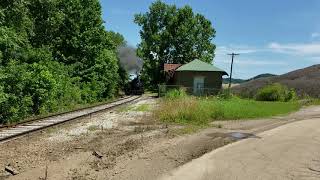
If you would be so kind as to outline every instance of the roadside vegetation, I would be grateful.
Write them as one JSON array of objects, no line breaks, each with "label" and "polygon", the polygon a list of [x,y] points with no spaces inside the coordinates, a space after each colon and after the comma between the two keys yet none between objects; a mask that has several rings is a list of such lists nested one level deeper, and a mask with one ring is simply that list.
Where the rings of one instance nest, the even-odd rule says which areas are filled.
[{"label": "roadside vegetation", "polygon": [[[228,120],[251,119],[262,118],[280,115],[284,115],[297,110],[302,107],[302,104],[294,98],[294,93],[288,90],[288,91],[283,92],[282,86],[281,88],[277,85],[273,85],[270,87],[266,87],[266,89],[262,89],[260,94],[258,94],[256,99],[244,99],[231,95],[227,92],[224,92],[217,96],[207,97],[199,97],[189,96],[182,90],[170,90],[160,102],[159,108],[156,109],[154,113],[155,117],[165,123],[171,123],[186,126],[185,131],[189,132],[209,126],[212,121],[219,120]],[[275,93],[270,93],[269,91],[273,92],[274,87],[276,89]],[[281,96],[286,94],[285,98]],[[262,97],[267,99],[263,101]],[[280,98],[278,95],[280,91]]]}]

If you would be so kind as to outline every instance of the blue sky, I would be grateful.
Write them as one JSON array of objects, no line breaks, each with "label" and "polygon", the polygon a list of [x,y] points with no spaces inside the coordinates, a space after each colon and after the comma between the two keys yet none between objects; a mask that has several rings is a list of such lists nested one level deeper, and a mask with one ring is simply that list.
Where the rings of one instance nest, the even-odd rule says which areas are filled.
[{"label": "blue sky", "polygon": [[[320,0],[224,0],[163,0],[169,4],[175,4],[179,7],[186,5],[191,6],[196,13],[202,14],[211,21],[217,32],[216,37],[213,41],[217,46],[214,62],[215,65],[227,71],[230,69],[230,58],[226,54],[232,52],[236,52],[242,54],[236,58],[234,69],[234,78],[248,78],[263,73],[269,73],[282,74],[297,69],[320,63]],[[133,23],[134,14],[146,12],[153,0],[141,0],[137,1],[127,0],[101,0],[103,11],[103,18],[106,22],[106,28],[123,34],[128,43],[135,46],[140,42],[139,27]]]}]

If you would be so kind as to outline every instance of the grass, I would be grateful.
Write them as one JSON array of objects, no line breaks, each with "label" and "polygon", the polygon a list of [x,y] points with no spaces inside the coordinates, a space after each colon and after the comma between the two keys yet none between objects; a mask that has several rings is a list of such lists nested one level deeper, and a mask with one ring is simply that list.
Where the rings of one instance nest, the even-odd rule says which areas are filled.
[{"label": "grass", "polygon": [[138,106],[134,109],[135,111],[146,112],[150,110],[150,106],[147,104],[143,104]]},{"label": "grass", "polygon": [[97,125],[92,125],[88,127],[87,130],[90,131],[96,131],[100,129],[101,128]]},{"label": "grass", "polygon": [[208,98],[184,97],[182,98],[178,98],[174,100],[163,99],[161,103],[159,108],[154,111],[154,115],[163,122],[168,123],[173,123],[183,125],[204,126],[208,126],[212,121],[217,120],[227,120],[248,119],[261,118],[279,115],[283,115],[298,110],[302,106],[299,102],[295,101],[285,102],[265,102],[257,101],[246,99],[242,99],[235,97],[228,99],[221,99],[213,97]]},{"label": "grass", "polygon": [[151,108],[150,107],[148,104],[143,104],[136,106],[132,105],[130,106],[126,106],[120,107],[118,111],[121,112],[135,111],[138,112],[145,112],[150,111]]},{"label": "grass", "polygon": [[320,105],[320,99],[310,98],[306,99],[305,99],[303,103],[308,106],[315,105]]},{"label": "grass", "polygon": [[176,128],[175,128],[170,131],[171,133],[171,134],[175,135],[179,135],[192,134],[197,132],[201,130],[202,129],[210,127],[221,128],[223,128],[223,125],[221,124],[208,124],[200,125],[188,124],[184,124],[183,126]]},{"label": "grass", "polygon": [[118,112],[126,112],[130,111],[135,107],[131,106],[122,106],[118,108]]},{"label": "grass", "polygon": [[158,96],[158,89],[155,91],[145,91],[144,95],[146,96],[150,96],[153,97],[151,96],[156,97]]}]

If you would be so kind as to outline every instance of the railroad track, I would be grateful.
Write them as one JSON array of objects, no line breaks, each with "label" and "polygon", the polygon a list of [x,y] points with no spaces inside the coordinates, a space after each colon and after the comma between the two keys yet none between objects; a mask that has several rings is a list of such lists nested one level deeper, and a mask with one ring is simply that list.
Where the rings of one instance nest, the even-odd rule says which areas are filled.
[{"label": "railroad track", "polygon": [[18,137],[28,134],[32,132],[44,129],[53,126],[66,122],[73,120],[90,115],[95,113],[113,108],[133,101],[136,100],[142,96],[129,96],[112,102],[101,105],[96,106],[72,111],[59,114],[47,117],[16,125],[17,126],[2,128],[0,130],[0,142],[2,142],[17,138]]}]

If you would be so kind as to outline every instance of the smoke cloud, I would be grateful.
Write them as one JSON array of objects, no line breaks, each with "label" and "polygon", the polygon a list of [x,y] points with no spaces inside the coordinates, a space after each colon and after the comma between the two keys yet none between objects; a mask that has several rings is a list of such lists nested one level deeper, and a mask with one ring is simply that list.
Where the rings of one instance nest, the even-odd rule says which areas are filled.
[{"label": "smoke cloud", "polygon": [[137,56],[136,53],[136,48],[135,48],[131,46],[123,46],[118,48],[118,58],[119,56],[121,66],[130,74],[134,73],[135,74],[140,73],[141,69],[142,69],[143,63],[142,59]]}]

